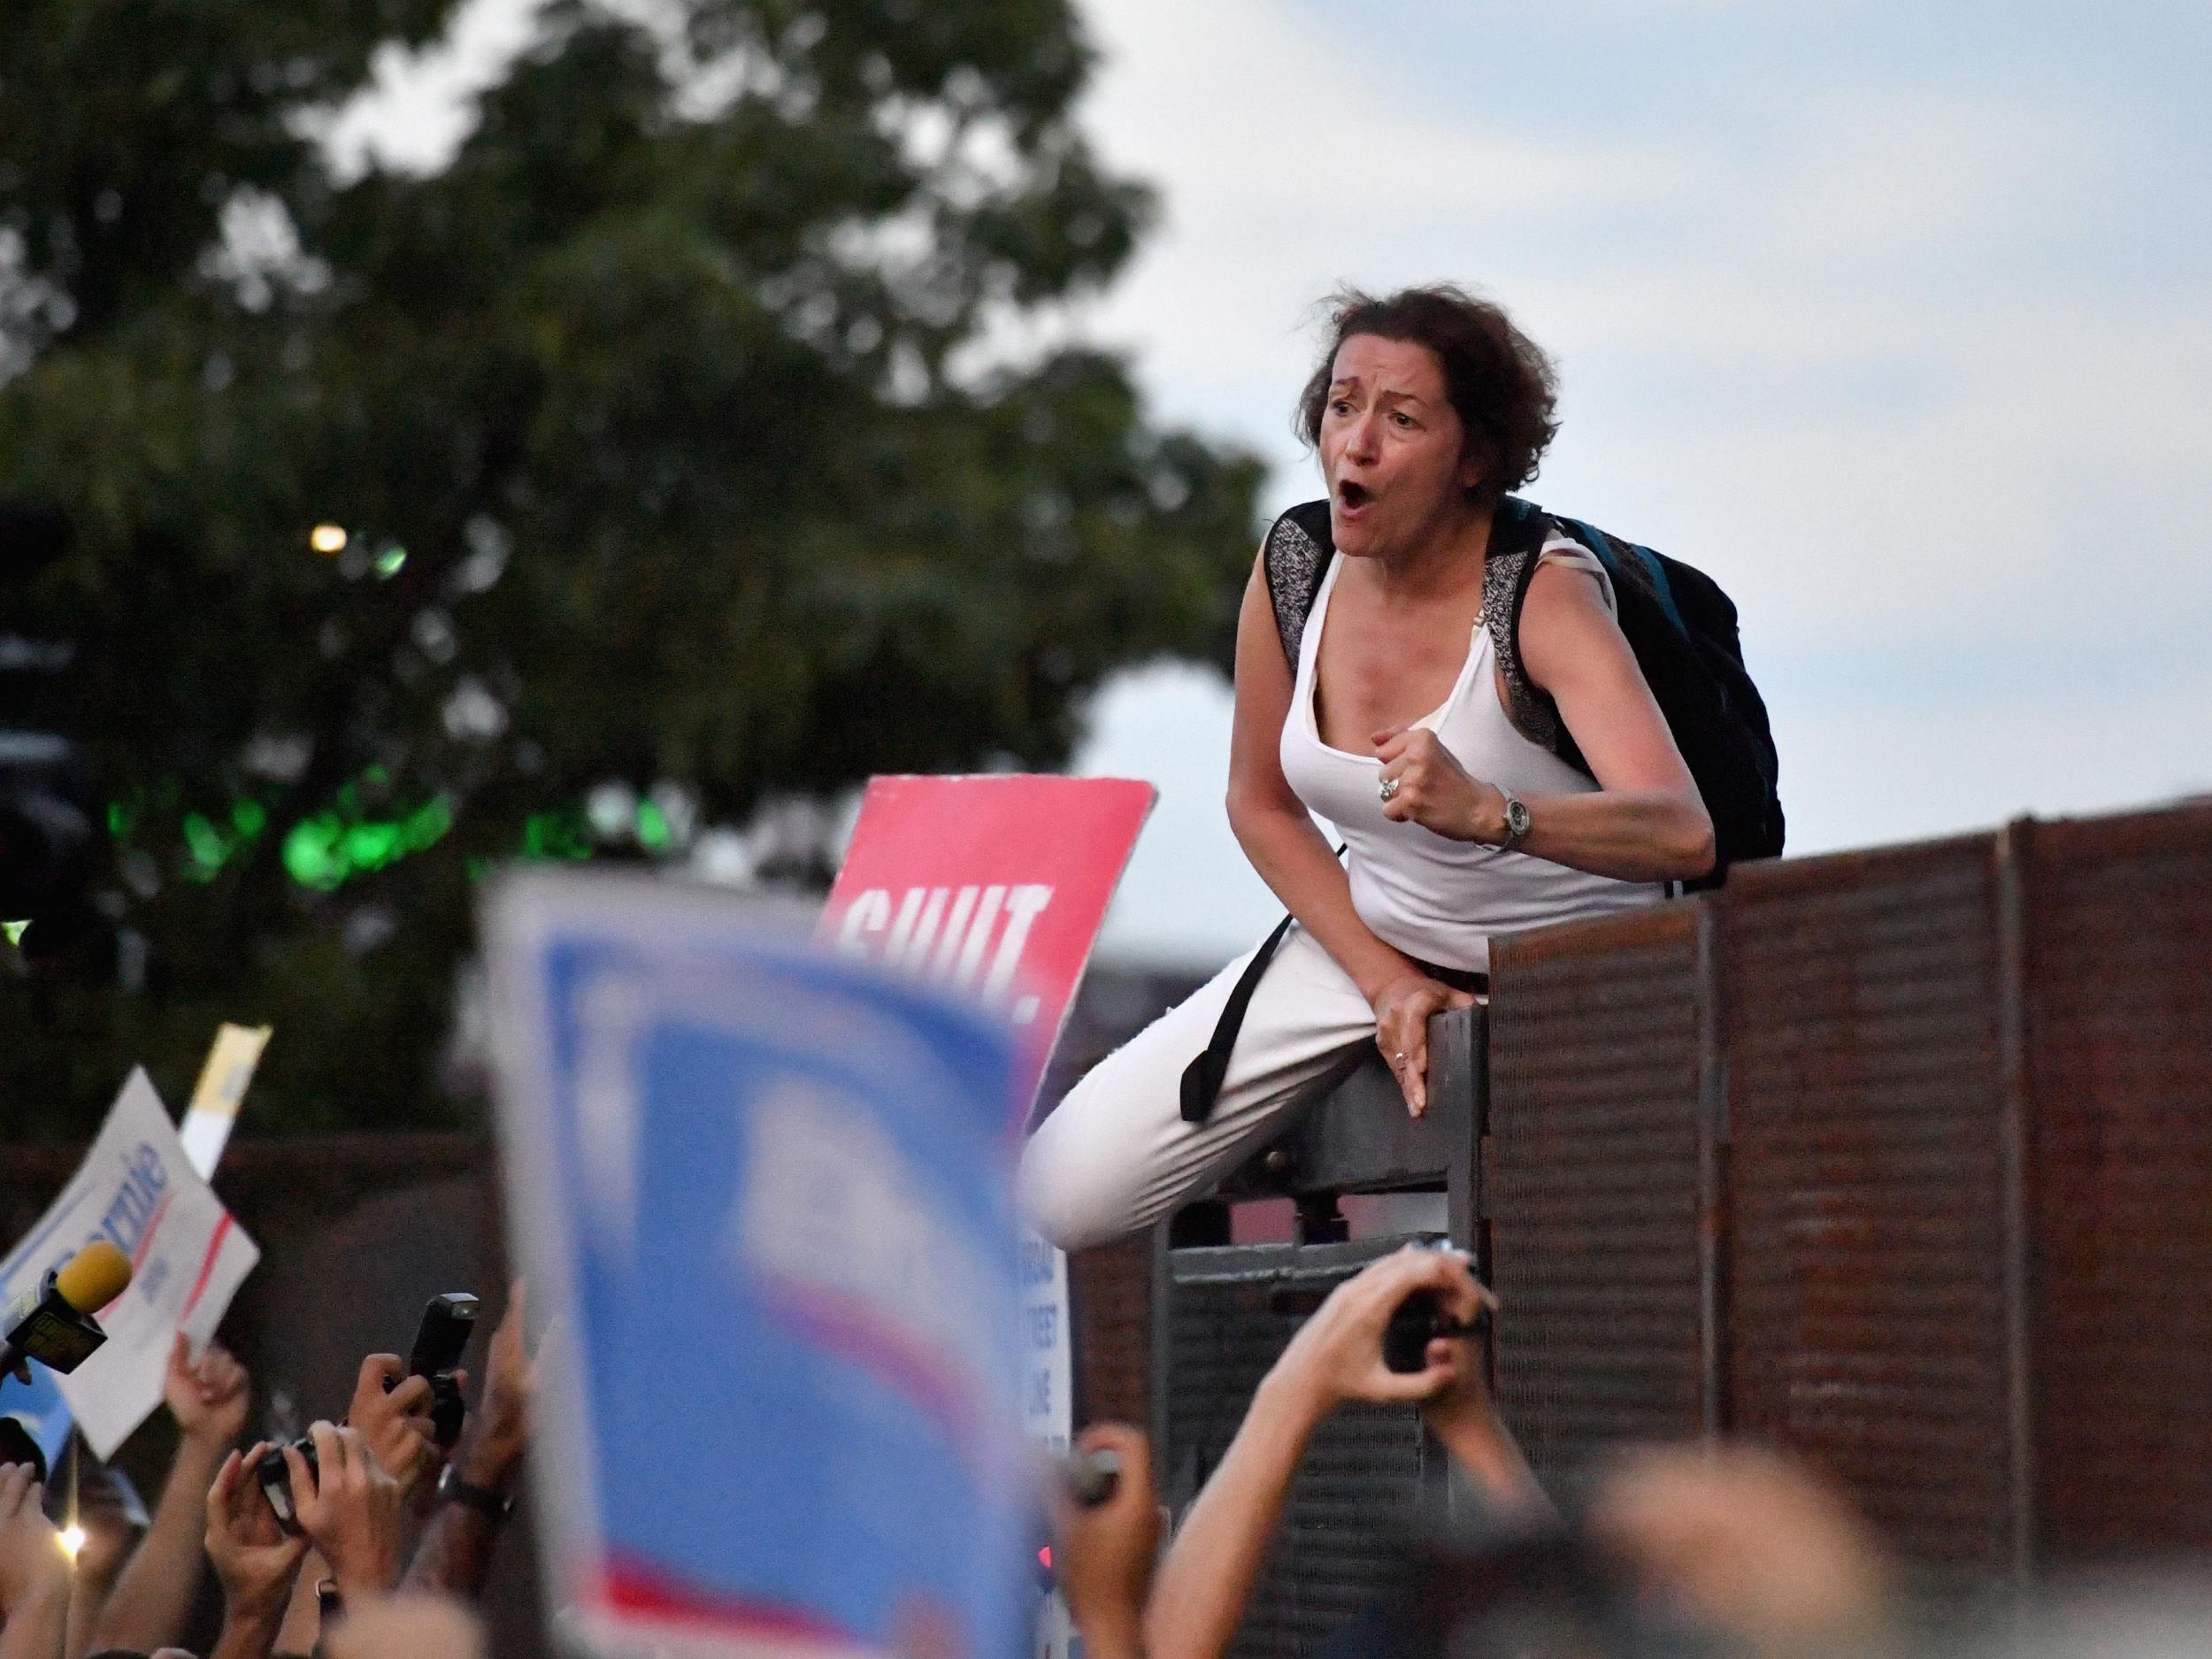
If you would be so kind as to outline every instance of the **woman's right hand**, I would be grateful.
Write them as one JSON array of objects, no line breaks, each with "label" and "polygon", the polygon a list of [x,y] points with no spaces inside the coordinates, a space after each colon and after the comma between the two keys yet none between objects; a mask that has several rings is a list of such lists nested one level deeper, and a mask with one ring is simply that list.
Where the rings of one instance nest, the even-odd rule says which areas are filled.
[{"label": "woman's right hand", "polygon": [[1434,1013],[1473,1006],[1475,996],[1411,971],[1386,983],[1370,1001],[1376,1016],[1376,1042],[1397,1080],[1411,1117],[1421,1118],[1427,1106],[1426,1074],[1428,1020]]}]

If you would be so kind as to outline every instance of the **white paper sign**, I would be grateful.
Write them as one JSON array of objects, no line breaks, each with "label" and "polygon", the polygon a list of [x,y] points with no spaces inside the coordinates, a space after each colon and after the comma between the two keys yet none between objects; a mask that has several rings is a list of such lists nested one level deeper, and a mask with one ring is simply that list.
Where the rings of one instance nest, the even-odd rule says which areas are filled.
[{"label": "white paper sign", "polygon": [[152,1085],[142,1070],[134,1070],[82,1164],[34,1230],[0,1265],[0,1298],[18,1295],[96,1238],[107,1237],[132,1260],[134,1276],[126,1291],[97,1316],[109,1340],[72,1374],[58,1379],[63,1395],[95,1453],[104,1461],[161,1402],[167,1360],[179,1329],[197,1347],[209,1340],[260,1252],[194,1169]]},{"label": "white paper sign", "polygon": [[202,1177],[211,1179],[237,1117],[244,1094],[272,1033],[269,1026],[244,1027],[225,1022],[219,1027],[179,1131],[179,1138],[192,1168]]}]

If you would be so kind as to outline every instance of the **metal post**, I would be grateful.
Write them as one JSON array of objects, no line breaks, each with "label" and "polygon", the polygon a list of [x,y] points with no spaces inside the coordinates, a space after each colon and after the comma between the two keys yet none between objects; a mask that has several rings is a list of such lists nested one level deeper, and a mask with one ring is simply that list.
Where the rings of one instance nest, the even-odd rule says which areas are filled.
[{"label": "metal post", "polygon": [[2027,998],[2026,888],[2033,856],[2034,819],[2026,817],[2010,822],[1995,840],[1997,1046],[2000,1073],[1998,1136],[2001,1189],[2000,1210],[2007,1363],[2010,1543],[2016,1598],[2024,1612],[2037,1563],[2034,1422],[2032,1402],[2030,1243],[2031,1121],[2032,1085],[2028,1050]]},{"label": "metal post", "polygon": [[1701,1428],[1707,1436],[1719,1436],[1730,1428],[1733,1417],[1727,1338],[1729,1259],[1732,1237],[1728,1178],[1729,1125],[1727,1060],[1723,1015],[1722,899],[1711,895],[1698,901],[1694,938],[1698,1057],[1698,1252]]}]

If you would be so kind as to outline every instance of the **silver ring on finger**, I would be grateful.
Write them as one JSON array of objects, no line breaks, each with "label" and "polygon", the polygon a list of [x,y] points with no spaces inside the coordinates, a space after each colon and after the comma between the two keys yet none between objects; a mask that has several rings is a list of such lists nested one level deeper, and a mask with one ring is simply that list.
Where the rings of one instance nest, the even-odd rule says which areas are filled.
[{"label": "silver ring on finger", "polygon": [[1379,796],[1381,801],[1386,803],[1392,800],[1400,790],[1401,781],[1397,777],[1386,777],[1382,778],[1379,786]]},{"label": "silver ring on finger", "polygon": [[1392,1057],[1394,1066],[1402,1066],[1407,1063],[1409,1056],[1404,1052],[1400,1051],[1394,1054]]}]

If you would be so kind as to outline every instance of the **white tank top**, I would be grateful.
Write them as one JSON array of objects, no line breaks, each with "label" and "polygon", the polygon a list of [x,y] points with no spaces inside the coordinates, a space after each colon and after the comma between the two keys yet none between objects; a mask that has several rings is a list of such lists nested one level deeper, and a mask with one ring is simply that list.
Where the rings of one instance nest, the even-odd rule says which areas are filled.
[{"label": "white tank top", "polygon": [[[1463,970],[1486,971],[1489,939],[1495,934],[1611,912],[1657,902],[1666,895],[1663,884],[1628,881],[1592,874],[1530,856],[1443,837],[1417,824],[1393,822],[1383,816],[1377,758],[1331,748],[1321,741],[1314,708],[1315,664],[1333,585],[1344,560],[1333,559],[1304,628],[1292,702],[1279,745],[1281,767],[1290,787],[1310,810],[1331,823],[1348,847],[1347,866],[1355,910],[1379,938],[1419,960]],[[1459,678],[1441,706],[1420,720],[1470,774],[1527,796],[1594,792],[1597,784],[1514,728],[1496,694],[1492,640],[1479,615]],[[1610,609],[1615,603],[1609,577],[1594,556],[1573,541],[1555,535],[1538,556],[1594,572]]]}]

